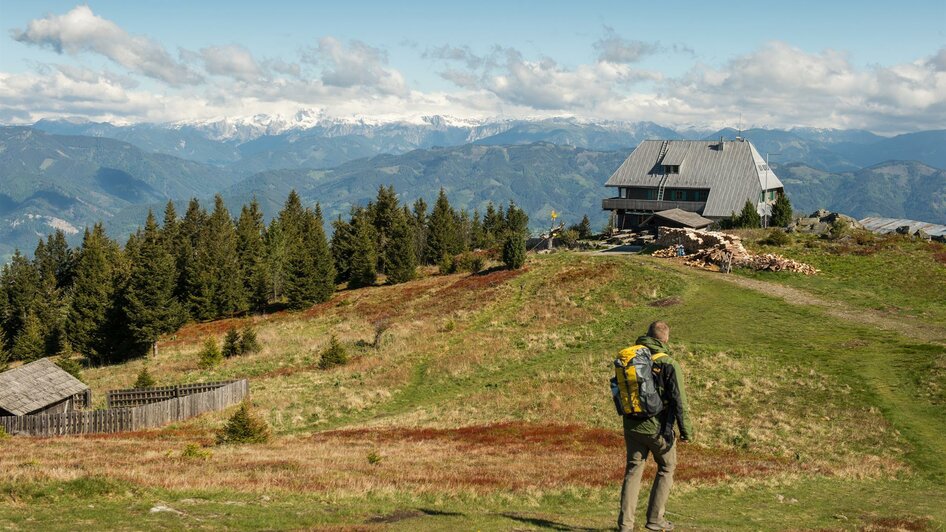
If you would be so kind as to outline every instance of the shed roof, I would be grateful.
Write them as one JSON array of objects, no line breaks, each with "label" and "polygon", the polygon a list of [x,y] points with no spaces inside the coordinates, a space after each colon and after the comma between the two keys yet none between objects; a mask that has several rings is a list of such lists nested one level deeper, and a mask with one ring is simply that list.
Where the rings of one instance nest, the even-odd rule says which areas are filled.
[{"label": "shed roof", "polygon": [[0,408],[16,415],[24,415],[55,403],[88,389],[88,386],[60,368],[47,357],[7,371],[0,374]]},{"label": "shed roof", "polygon": [[910,227],[911,232],[921,229],[931,236],[946,236],[946,225],[942,225],[907,219],[902,219],[875,217],[867,217],[858,222],[869,230],[880,234],[895,232],[899,227],[906,226]]},{"label": "shed roof", "polygon": [[698,229],[704,228],[712,224],[713,220],[708,219],[693,212],[683,210],[678,208],[655,212],[654,216],[678,223],[687,227]]},{"label": "shed roof", "polygon": [[[764,188],[771,190],[784,188],[782,183],[766,164],[764,159],[748,140],[726,141],[697,141],[675,140],[671,141],[649,140],[641,143],[607,181],[606,186],[633,186],[658,187],[663,177],[663,164],[680,165],[679,173],[669,175],[665,187],[710,189],[703,215],[711,217],[724,217],[741,210],[746,200],[758,202]],[[667,150],[664,156],[660,157],[665,142]]]}]

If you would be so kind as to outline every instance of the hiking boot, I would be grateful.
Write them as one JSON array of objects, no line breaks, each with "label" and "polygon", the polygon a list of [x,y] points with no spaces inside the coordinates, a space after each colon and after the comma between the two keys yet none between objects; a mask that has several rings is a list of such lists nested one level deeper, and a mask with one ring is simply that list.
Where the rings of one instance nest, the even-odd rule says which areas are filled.
[{"label": "hiking boot", "polygon": [[674,529],[674,525],[669,521],[664,520],[663,523],[655,524],[657,523],[649,523],[644,527],[648,530],[655,531],[671,531]]}]

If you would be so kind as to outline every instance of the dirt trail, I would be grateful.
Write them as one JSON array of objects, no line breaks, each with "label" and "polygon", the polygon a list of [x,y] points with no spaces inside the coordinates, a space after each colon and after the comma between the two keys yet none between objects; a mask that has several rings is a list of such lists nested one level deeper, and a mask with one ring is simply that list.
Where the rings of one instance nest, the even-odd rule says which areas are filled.
[{"label": "dirt trail", "polygon": [[748,278],[737,275],[713,272],[685,266],[673,261],[663,261],[659,263],[677,270],[690,272],[723,281],[768,295],[780,298],[791,304],[815,306],[822,309],[831,316],[848,321],[869,325],[881,329],[899,333],[907,337],[938,344],[946,345],[946,328],[929,323],[923,323],[871,309],[857,308],[836,300],[827,300],[806,291],[771,282]]}]

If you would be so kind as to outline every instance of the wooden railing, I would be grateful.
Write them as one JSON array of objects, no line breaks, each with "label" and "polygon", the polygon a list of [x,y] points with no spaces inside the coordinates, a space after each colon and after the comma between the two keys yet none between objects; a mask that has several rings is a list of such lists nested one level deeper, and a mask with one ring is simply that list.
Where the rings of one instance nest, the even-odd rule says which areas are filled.
[{"label": "wooden railing", "polygon": [[633,211],[646,212],[656,212],[669,209],[678,208],[692,212],[702,212],[707,202],[677,201],[662,200],[664,201],[638,199],[620,198],[608,198],[602,200],[602,208],[605,210],[616,210],[620,209]]},{"label": "wooden railing", "polygon": [[[51,436],[96,433],[109,433],[140,430],[159,427],[175,421],[181,421],[211,411],[221,410],[242,401],[249,393],[248,381],[244,379],[236,381],[189,385],[188,390],[197,390],[180,397],[174,397],[136,406],[93,411],[83,410],[57,414],[0,417],[0,424],[8,434],[19,434],[37,436]],[[135,390],[121,390],[118,392],[146,392],[150,389]],[[200,392],[200,386],[211,387]]]},{"label": "wooden railing", "polygon": [[108,408],[121,408],[145,405],[204,392],[209,391],[230,383],[229,381],[221,382],[199,383],[162,387],[158,387],[112,390],[107,393],[107,402]]}]

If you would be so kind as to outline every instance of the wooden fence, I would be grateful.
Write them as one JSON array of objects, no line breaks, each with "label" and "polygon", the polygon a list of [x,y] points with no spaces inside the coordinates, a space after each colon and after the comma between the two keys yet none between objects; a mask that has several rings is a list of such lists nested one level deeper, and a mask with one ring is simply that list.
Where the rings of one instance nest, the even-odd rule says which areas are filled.
[{"label": "wooden fence", "polygon": [[164,387],[157,387],[114,390],[107,392],[107,409],[140,406],[210,391],[230,383],[231,381],[220,382],[198,383]]},{"label": "wooden fence", "polygon": [[159,427],[171,422],[184,420],[207,412],[220,410],[240,402],[248,395],[249,389],[248,381],[244,379],[236,381],[217,383],[205,383],[216,386],[208,390],[194,392],[181,397],[174,397],[138,406],[92,411],[76,411],[59,414],[0,417],[0,425],[10,434],[20,434],[36,436],[51,436],[96,433],[109,433],[138,430]]}]

